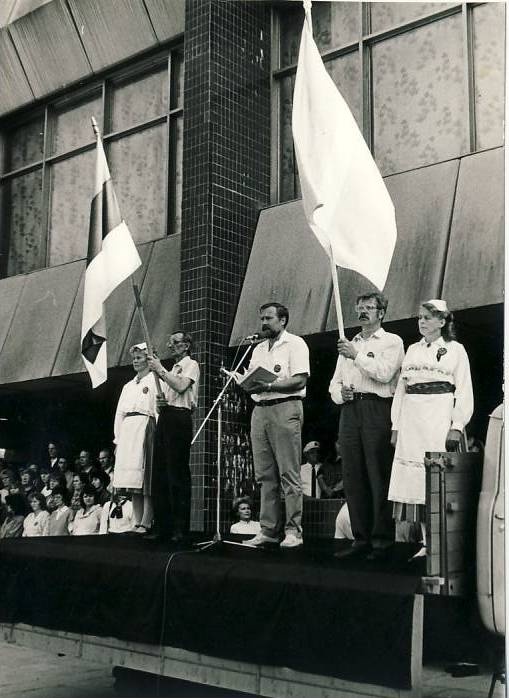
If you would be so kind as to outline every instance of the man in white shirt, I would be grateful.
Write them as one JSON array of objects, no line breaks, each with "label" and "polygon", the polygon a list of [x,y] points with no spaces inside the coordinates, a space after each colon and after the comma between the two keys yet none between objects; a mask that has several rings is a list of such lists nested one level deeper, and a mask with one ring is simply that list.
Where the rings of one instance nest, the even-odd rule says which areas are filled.
[{"label": "man in white shirt", "polygon": [[390,443],[391,431],[391,406],[404,354],[403,342],[399,336],[386,332],[381,326],[387,307],[387,301],[381,293],[368,293],[357,297],[356,308],[361,330],[352,340],[340,339],[337,345],[339,355],[335,372],[329,388],[333,401],[342,406],[339,427],[344,484],[354,539],[351,548],[338,552],[335,556],[366,555],[370,560],[384,557],[394,540],[394,528],[390,503],[387,499],[393,453]]},{"label": "man in white shirt", "polygon": [[301,431],[303,420],[303,399],[306,393],[306,385],[309,374],[309,351],[303,339],[286,331],[289,315],[287,307],[275,302],[269,302],[260,307],[261,332],[266,339],[254,348],[249,368],[260,366],[269,370],[277,376],[273,382],[260,381],[249,389],[255,404],[251,420],[251,437],[256,481],[261,484],[260,533],[245,544],[255,547],[262,547],[267,544],[280,542],[283,530],[281,511],[281,489],[284,495],[286,520],[284,526],[285,536],[281,543],[281,548],[292,548],[302,545],[302,486],[300,474],[301,454]]},{"label": "man in white shirt", "polygon": [[192,348],[192,338],[190,334],[178,330],[170,335],[167,347],[174,362],[170,371],[166,370],[155,356],[148,357],[148,363],[151,370],[156,372],[165,384],[166,397],[157,399],[159,414],[154,440],[153,465],[153,493],[154,521],[159,537],[179,542],[189,533],[191,498],[191,477],[189,463],[192,434],[192,424],[191,413],[197,403],[200,369],[198,364],[190,355]]},{"label": "man in white shirt", "polygon": [[320,443],[317,441],[311,441],[304,446],[303,454],[307,461],[301,465],[302,492],[304,496],[315,498],[320,498],[321,494],[321,488],[318,479],[318,474],[321,467],[319,460]]}]

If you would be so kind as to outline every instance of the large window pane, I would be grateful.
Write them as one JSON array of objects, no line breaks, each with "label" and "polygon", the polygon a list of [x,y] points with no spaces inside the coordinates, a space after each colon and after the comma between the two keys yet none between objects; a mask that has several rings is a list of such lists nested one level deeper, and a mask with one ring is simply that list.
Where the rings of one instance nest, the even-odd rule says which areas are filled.
[{"label": "large window pane", "polygon": [[45,263],[43,257],[42,214],[41,210],[42,198],[42,170],[36,170],[26,175],[14,178],[5,185],[7,199],[10,198],[9,215],[9,245],[7,269],[7,275],[10,276],[31,271],[43,267]]},{"label": "large window pane", "polygon": [[354,52],[325,63],[326,68],[351,110],[360,128],[362,129],[361,100],[361,80],[359,60],[357,51]]},{"label": "large window pane", "polygon": [[466,131],[465,114],[466,108],[461,17],[455,15],[380,43],[373,45],[373,93],[375,157],[384,175],[459,155],[466,150]]},{"label": "large window pane", "polygon": [[7,136],[7,143],[9,144],[6,171],[12,171],[22,167],[41,160],[43,156],[44,138],[44,120],[42,116],[37,119],[24,124],[17,128],[11,130]]},{"label": "large window pane", "polygon": [[49,240],[49,262],[50,266],[86,257],[87,253],[90,207],[94,191],[95,167],[95,149],[52,165],[51,171],[51,200]]},{"label": "large window pane", "polygon": [[184,65],[183,54],[176,52],[171,57],[172,82],[171,105],[171,109],[183,106],[184,96]]},{"label": "large window pane", "polygon": [[167,124],[162,124],[112,143],[109,149],[109,160],[112,177],[122,213],[136,242],[143,242],[163,237],[166,232],[166,196],[165,192],[166,170],[165,164],[167,151],[166,144]]},{"label": "large window pane", "polygon": [[183,117],[179,117],[175,122],[176,135],[174,140],[175,144],[174,164],[175,172],[175,185],[173,189],[175,193],[174,219],[172,227],[172,232],[177,233],[181,233],[182,225],[182,203],[183,181]]},{"label": "large window pane", "polygon": [[113,93],[112,118],[112,131],[116,132],[144,122],[168,112],[168,81],[167,64],[157,71],[129,82],[116,86]]},{"label": "large window pane", "polygon": [[505,54],[504,35],[505,19],[504,15],[505,7],[504,3],[489,3],[473,8],[474,32],[474,68],[477,144],[477,148],[486,148],[503,144],[504,138],[504,58]]},{"label": "large window pane", "polygon": [[372,31],[377,32],[410,21],[419,17],[439,11],[459,3],[415,2],[374,2],[370,4],[371,12]]},{"label": "large window pane", "polygon": [[285,201],[293,199],[298,196],[298,191],[296,169],[296,163],[293,143],[292,126],[292,104],[295,78],[293,75],[283,79],[279,82],[280,86],[280,201]]},{"label": "large window pane", "polygon": [[90,117],[95,116],[100,129],[102,126],[102,99],[100,94],[93,99],[87,101],[60,111],[57,111],[54,116],[54,132],[52,153],[57,153],[66,152],[95,140]]}]

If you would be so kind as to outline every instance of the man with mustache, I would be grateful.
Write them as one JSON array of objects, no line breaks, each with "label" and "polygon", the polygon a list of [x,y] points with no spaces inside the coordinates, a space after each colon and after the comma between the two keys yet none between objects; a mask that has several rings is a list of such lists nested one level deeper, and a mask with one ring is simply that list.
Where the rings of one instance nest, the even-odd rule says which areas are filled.
[{"label": "man with mustache", "polygon": [[373,560],[385,557],[394,540],[393,525],[390,504],[387,499],[392,459],[391,440],[391,405],[404,354],[403,342],[399,336],[385,331],[381,326],[389,302],[380,292],[361,294],[356,300],[356,311],[362,331],[351,340],[339,339],[337,345],[339,355],[335,372],[330,384],[329,391],[334,402],[341,405],[339,428],[339,438],[343,468],[344,487],[350,515],[354,540],[351,547],[336,553],[336,557],[361,556]]},{"label": "man with mustache", "polygon": [[[260,532],[245,544],[254,547],[280,543],[282,548],[294,548],[302,545],[302,487],[300,471],[301,447],[301,431],[303,420],[303,399],[306,393],[306,385],[309,374],[309,351],[303,339],[286,331],[290,311],[280,303],[270,302],[260,306],[261,333],[266,339],[256,346],[251,357],[250,368],[265,367],[277,376],[273,382],[258,382],[249,389],[255,404],[251,420],[251,437],[256,481],[261,484]],[[283,526],[281,511],[281,489],[285,500],[285,522]],[[281,542],[283,528],[285,535]]]}]

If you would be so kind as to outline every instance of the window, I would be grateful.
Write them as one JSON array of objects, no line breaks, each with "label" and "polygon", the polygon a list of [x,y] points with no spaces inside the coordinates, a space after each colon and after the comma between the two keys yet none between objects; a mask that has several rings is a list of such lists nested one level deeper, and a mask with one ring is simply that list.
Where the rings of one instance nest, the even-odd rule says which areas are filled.
[{"label": "window", "polygon": [[[313,4],[312,11],[314,36],[326,68],[349,105],[384,176],[503,144],[504,92],[504,3],[368,3],[322,2]],[[273,130],[273,200],[283,202],[301,196],[291,129],[292,100],[299,44],[304,15],[301,4],[282,3],[275,13],[275,45],[280,48],[273,55],[273,98],[275,103]]]},{"label": "window", "polygon": [[3,126],[4,154],[0,178],[2,213],[2,275],[10,276],[87,257],[90,206],[94,187],[95,157],[95,141],[90,118],[95,117],[101,130],[112,177],[122,213],[136,243],[147,242],[181,230],[183,107],[183,56],[180,48],[125,69],[40,107],[37,112],[19,116]]}]

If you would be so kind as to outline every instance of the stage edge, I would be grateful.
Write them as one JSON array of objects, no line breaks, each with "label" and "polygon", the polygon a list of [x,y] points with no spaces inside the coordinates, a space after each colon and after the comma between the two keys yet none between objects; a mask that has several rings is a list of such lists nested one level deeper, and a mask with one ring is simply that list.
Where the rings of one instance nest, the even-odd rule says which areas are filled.
[{"label": "stage edge", "polygon": [[422,686],[423,596],[418,594],[414,596],[412,642],[412,690],[402,690],[353,682],[325,676],[299,672],[283,667],[263,666],[203,655],[172,647],[159,648],[153,645],[122,641],[117,639],[83,635],[22,624],[0,624],[0,636],[6,642],[51,653],[62,653],[93,662],[124,667],[183,680],[275,698],[421,698]]}]

